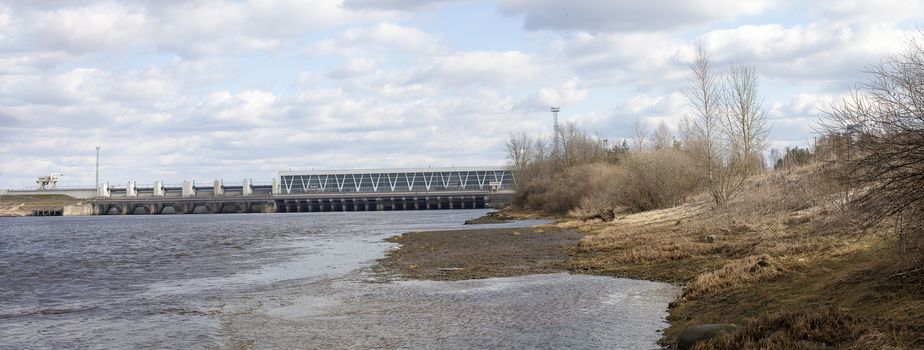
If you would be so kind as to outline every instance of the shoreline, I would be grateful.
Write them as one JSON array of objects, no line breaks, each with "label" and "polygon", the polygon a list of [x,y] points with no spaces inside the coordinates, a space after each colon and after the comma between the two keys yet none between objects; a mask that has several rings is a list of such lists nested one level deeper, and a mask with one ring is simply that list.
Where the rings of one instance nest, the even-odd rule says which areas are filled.
[{"label": "shoreline", "polygon": [[[924,321],[919,310],[924,306],[924,276],[895,274],[902,271],[881,258],[895,254],[883,237],[845,238],[842,234],[826,233],[809,219],[783,228],[731,223],[704,225],[695,218],[704,215],[701,210],[681,207],[621,218],[613,222],[562,219],[553,223],[530,228],[493,229],[488,225],[475,225],[469,230],[441,232],[411,232],[389,238],[389,242],[402,244],[377,262],[380,271],[400,275],[408,279],[441,280],[461,280],[567,271],[573,274],[597,275],[668,283],[682,287],[684,291],[667,307],[669,327],[662,330],[661,346],[668,348],[683,329],[697,324],[720,323],[738,324],[742,329],[728,342],[711,342],[709,348],[734,349],[746,344],[763,348],[779,349],[803,346],[881,348],[903,349],[921,347]],[[891,275],[919,280],[903,284]],[[814,233],[810,240],[803,236]],[[762,247],[767,244],[777,250]]]}]

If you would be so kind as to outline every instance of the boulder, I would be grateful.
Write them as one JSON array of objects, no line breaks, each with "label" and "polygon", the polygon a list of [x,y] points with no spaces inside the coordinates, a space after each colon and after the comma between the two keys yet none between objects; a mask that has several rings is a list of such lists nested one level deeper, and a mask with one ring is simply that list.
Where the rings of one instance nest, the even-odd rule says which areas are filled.
[{"label": "boulder", "polygon": [[677,345],[676,349],[681,350],[688,350],[693,348],[695,344],[701,341],[705,341],[716,337],[733,335],[737,329],[737,326],[733,324],[702,324],[685,328],[676,338]]}]

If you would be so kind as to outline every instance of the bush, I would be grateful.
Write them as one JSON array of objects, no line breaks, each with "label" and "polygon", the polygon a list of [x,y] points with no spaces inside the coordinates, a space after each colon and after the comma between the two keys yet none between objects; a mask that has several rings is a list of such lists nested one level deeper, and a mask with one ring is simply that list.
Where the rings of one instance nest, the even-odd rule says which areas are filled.
[{"label": "bush", "polygon": [[638,152],[630,154],[620,165],[623,170],[619,173],[621,177],[617,179],[615,204],[631,212],[638,212],[675,206],[681,204],[698,189],[699,177],[694,171],[690,158],[684,152],[671,148],[648,152]]},{"label": "bush", "polygon": [[635,152],[627,154],[618,164],[606,163],[580,164],[555,172],[546,172],[547,176],[529,176],[518,185],[518,190],[513,202],[514,206],[553,213],[565,213],[576,209],[578,216],[592,216],[596,212],[617,210],[636,212],[675,206],[684,202],[688,196],[698,190],[698,176],[693,172],[689,159],[684,152],[671,148],[654,151]]},{"label": "bush", "polygon": [[924,99],[924,48],[913,41],[908,50],[902,55],[887,58],[880,64],[870,69],[871,79],[849,98],[834,106],[827,119],[825,129],[831,135],[840,135],[846,142],[846,154],[844,159],[838,159],[835,164],[841,170],[840,175],[843,184],[856,190],[850,202],[856,209],[853,214],[867,229],[881,224],[894,225],[899,233],[904,249],[924,266],[924,175],[924,110],[921,106]]},{"label": "bush", "polygon": [[604,165],[596,165],[586,164],[567,168],[563,170],[545,172],[544,176],[531,176],[517,184],[517,192],[513,200],[513,205],[519,208],[543,211],[549,213],[565,213],[577,207],[586,196],[595,188],[602,188],[607,176],[595,176],[595,168],[601,169]]}]

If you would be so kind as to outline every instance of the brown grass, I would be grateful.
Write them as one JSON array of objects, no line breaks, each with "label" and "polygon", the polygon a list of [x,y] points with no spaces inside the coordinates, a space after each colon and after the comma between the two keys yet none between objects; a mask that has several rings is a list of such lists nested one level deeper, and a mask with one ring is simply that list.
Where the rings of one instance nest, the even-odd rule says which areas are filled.
[{"label": "brown grass", "polygon": [[792,311],[770,316],[755,317],[744,320],[733,336],[721,337],[697,344],[694,349],[738,350],[749,349],[782,350],[813,349],[854,349],[858,350],[875,349],[901,349],[896,334],[885,330],[868,319],[852,316],[849,312],[831,308],[807,311]]},{"label": "brown grass", "polygon": [[682,295],[686,298],[696,298],[705,295],[714,293],[731,288],[764,280],[770,279],[786,272],[786,268],[776,259],[767,255],[760,255],[732,261],[726,264],[722,268],[696,276],[692,282],[686,286]]}]

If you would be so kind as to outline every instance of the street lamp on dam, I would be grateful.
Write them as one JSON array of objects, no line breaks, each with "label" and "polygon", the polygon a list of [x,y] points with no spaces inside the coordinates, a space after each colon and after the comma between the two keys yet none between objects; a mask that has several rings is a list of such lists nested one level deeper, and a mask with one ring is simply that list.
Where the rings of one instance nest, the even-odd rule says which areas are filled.
[{"label": "street lamp on dam", "polygon": [[96,161],[95,174],[96,190],[99,191],[99,164],[100,150],[100,146],[98,145],[95,147],[96,151]]}]

